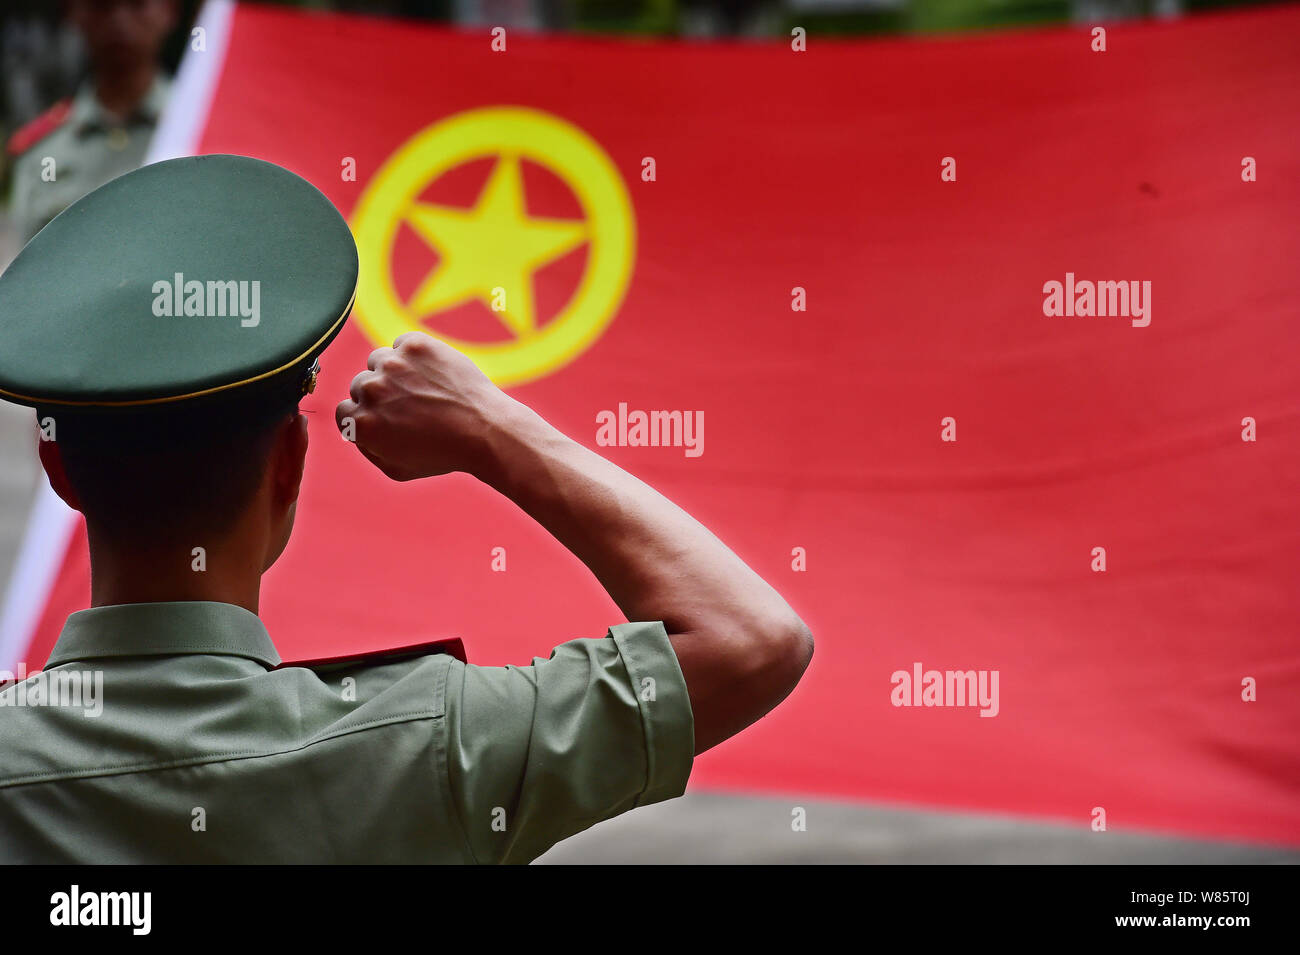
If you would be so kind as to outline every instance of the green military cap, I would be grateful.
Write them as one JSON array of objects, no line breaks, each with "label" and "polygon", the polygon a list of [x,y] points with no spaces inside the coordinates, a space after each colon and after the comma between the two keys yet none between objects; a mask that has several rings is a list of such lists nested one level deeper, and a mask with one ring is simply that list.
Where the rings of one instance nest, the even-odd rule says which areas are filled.
[{"label": "green military cap", "polygon": [[0,397],[49,412],[112,413],[213,409],[297,400],[314,386],[318,356],[340,330],[354,302],[358,271],[357,249],[346,222],[328,199],[306,180],[274,164],[242,156],[208,155],[159,162],[121,176],[75,202],[37,233],[0,277]]}]

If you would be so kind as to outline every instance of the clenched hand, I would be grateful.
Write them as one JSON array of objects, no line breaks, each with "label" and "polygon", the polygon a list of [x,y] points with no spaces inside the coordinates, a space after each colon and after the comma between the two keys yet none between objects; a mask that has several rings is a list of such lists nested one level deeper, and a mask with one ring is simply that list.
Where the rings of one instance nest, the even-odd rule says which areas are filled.
[{"label": "clenched hand", "polygon": [[336,422],[343,433],[350,418],[353,423],[353,435],[358,449],[388,477],[402,482],[457,471],[477,473],[490,432],[512,403],[464,354],[422,332],[407,332],[396,339],[392,348],[378,348],[370,354],[367,369],[357,374],[350,385],[350,397],[337,405]]}]

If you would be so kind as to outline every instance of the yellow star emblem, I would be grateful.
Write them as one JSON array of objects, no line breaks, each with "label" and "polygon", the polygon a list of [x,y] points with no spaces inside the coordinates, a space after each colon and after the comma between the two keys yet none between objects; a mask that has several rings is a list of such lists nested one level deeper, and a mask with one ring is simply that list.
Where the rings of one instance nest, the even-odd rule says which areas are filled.
[{"label": "yellow star emblem", "polygon": [[[517,339],[529,337],[536,331],[537,321],[532,282],[532,272],[576,249],[589,238],[585,220],[531,217],[526,212],[519,156],[505,153],[498,159],[473,208],[467,209],[416,201],[407,212],[406,220],[424,241],[436,250],[442,260],[433,268],[406,303],[410,314],[421,317],[475,298],[497,313]],[[505,291],[499,300],[495,297],[496,288]]]},{"label": "yellow star emblem", "polygon": [[[351,218],[359,254],[360,278],[354,316],[375,345],[386,345],[408,330],[429,330],[472,358],[487,375],[503,386],[535,380],[561,368],[594,343],[614,318],[630,282],[636,247],[633,208],[620,173],[598,143],[579,128],[549,113],[520,107],[486,107],[452,115],[414,134],[383,163],[362,192]],[[535,272],[586,244],[585,268],[570,298],[540,326],[534,287]],[[536,217],[527,213],[521,163],[525,160],[550,172],[571,191],[582,213],[579,219]],[[510,335],[502,341],[459,340],[437,330],[437,314],[475,300],[484,303]],[[427,186],[454,169],[485,158],[493,160],[491,171],[471,208],[422,201]],[[402,267],[401,286],[416,289],[410,296],[399,294],[393,249],[403,225],[439,255],[433,269]]]}]

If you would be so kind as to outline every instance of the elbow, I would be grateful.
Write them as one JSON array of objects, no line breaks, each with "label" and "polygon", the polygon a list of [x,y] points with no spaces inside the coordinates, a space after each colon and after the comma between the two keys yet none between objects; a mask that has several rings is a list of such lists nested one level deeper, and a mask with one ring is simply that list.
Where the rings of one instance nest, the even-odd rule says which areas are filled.
[{"label": "elbow", "polygon": [[791,636],[792,650],[798,662],[798,675],[800,678],[810,665],[814,650],[815,642],[811,631],[802,619],[795,617],[793,632]]},{"label": "elbow", "polygon": [[769,636],[769,645],[775,671],[780,674],[787,693],[800,681],[810,664],[814,650],[814,639],[810,629],[800,618],[792,613],[788,620],[773,628]]}]

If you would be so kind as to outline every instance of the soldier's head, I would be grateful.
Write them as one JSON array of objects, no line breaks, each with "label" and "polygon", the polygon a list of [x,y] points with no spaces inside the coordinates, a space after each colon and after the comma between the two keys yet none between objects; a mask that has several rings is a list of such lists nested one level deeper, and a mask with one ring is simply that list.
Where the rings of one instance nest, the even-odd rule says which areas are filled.
[{"label": "soldier's head", "polygon": [[92,541],[103,551],[132,556],[141,561],[174,560],[184,556],[213,555],[228,549],[258,555],[264,572],[282,554],[292,531],[308,443],[306,418],[293,406],[278,402],[265,408],[218,408],[196,414],[191,411],[129,415],[81,414],[63,409],[37,409],[40,458],[53,488],[68,505],[84,514]]},{"label": "soldier's head", "polygon": [[164,40],[176,24],[176,6],[174,0],[71,0],[68,9],[69,18],[84,39],[90,60],[96,70],[129,70],[142,63],[156,62]]},{"label": "soldier's head", "polygon": [[40,455],[52,485],[67,503],[85,514],[94,552],[139,556],[138,565],[222,546],[239,554],[242,568],[264,570],[282,553],[292,528],[307,447],[307,420],[297,406],[315,387],[319,356],[342,328],[356,292],[357,251],[347,224],[328,199],[306,181],[279,166],[245,157],[213,155],[170,160],[127,173],[74,203],[31,240],[0,279],[0,396],[35,407],[41,432]]}]

